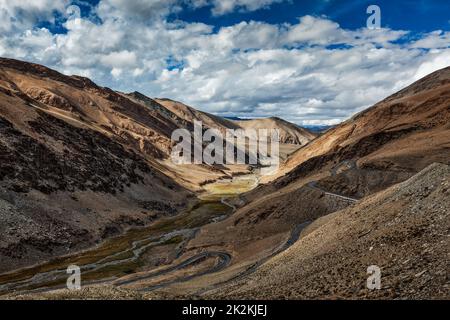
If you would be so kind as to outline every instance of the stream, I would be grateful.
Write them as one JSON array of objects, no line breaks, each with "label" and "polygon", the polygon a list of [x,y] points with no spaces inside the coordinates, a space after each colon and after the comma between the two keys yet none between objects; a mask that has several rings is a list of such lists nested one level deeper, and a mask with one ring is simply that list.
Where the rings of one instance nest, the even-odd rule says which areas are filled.
[{"label": "stream", "polygon": [[[84,251],[53,259],[42,264],[17,270],[0,275],[0,294],[6,294],[14,292],[45,291],[65,287],[68,275],[66,271],[68,266],[73,265],[80,266],[82,285],[106,282],[114,283],[119,285],[141,280],[141,278],[149,278],[172,272],[191,265],[204,258],[215,257],[219,259],[218,263],[210,270],[186,277],[180,281],[186,281],[196,276],[218,271],[226,267],[231,260],[231,256],[224,252],[203,252],[187,259],[174,266],[171,261],[166,265],[166,269],[159,269],[164,266],[153,267],[146,264],[149,252],[163,246],[175,246],[174,251],[175,259],[183,255],[183,249],[190,240],[194,238],[200,227],[223,220],[233,213],[236,207],[227,200],[254,188],[258,185],[258,176],[254,174],[249,174],[215,182],[204,186],[205,192],[199,196],[200,202],[186,212],[172,217],[162,218],[148,226],[137,229],[131,229],[119,236],[108,239],[95,247]],[[120,278],[143,271],[148,272],[146,276],[120,282]],[[158,269],[154,273],[151,269]]]}]

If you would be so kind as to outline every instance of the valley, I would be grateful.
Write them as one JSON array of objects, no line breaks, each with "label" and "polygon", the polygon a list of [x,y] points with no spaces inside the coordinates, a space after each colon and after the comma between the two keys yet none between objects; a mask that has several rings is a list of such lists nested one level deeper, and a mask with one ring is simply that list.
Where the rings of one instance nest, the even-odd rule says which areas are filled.
[{"label": "valley", "polygon": [[[169,284],[187,281],[199,276],[220,271],[227,267],[232,257],[227,252],[201,251],[194,255],[186,252],[185,248],[187,243],[194,238],[201,227],[207,224],[215,223],[228,217],[236,208],[231,202],[239,200],[239,194],[249,191],[256,187],[258,183],[257,174],[249,174],[204,185],[205,192],[199,195],[200,201],[185,212],[176,217],[163,219],[147,227],[136,229],[131,229],[120,236],[109,239],[95,248],[71,255],[61,257],[39,265],[0,275],[0,294],[16,291],[20,293],[43,292],[65,287],[67,276],[66,265],[76,265],[80,266],[83,276],[84,285],[101,284],[111,284],[115,286],[127,286],[145,281],[144,285],[138,290],[147,291],[163,287]],[[150,285],[149,281],[157,278],[156,284]],[[175,274],[174,280],[170,280],[171,274]]]},{"label": "valley", "polygon": [[[450,162],[450,67],[437,71],[319,135],[275,117],[242,121],[228,120],[167,98],[150,98],[138,92],[125,93],[98,86],[87,78],[64,75],[46,67],[16,60],[0,58],[0,240],[0,297],[8,299],[69,299],[73,298],[204,299],[325,299],[448,298],[446,278],[448,245]],[[206,128],[224,132],[229,129],[261,128],[280,130],[279,169],[262,175],[264,165],[214,164],[175,164],[170,159],[172,148],[171,133],[178,129],[193,130],[195,121],[201,121]],[[368,265],[379,265],[383,271],[383,291],[369,291],[364,284]],[[80,266],[82,289],[74,291],[65,289],[69,265]]]}]

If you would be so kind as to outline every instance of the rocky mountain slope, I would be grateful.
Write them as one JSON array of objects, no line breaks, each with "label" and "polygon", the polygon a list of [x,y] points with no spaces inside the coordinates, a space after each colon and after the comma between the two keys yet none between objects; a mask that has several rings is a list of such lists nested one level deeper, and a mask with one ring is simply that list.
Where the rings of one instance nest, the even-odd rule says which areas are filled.
[{"label": "rocky mountain slope", "polygon": [[[287,158],[275,180],[266,177],[265,184],[231,201],[230,205],[236,209],[231,217],[201,226],[184,246],[182,259],[208,252],[220,252],[229,257],[229,265],[221,271],[197,277],[192,281],[174,282],[161,292],[162,296],[197,295],[218,298],[404,298],[441,298],[447,296],[446,261],[448,242],[450,163],[450,68],[437,71],[317,137],[277,118],[238,122],[220,118],[167,99],[152,99],[137,92],[126,94],[98,86],[86,78],[64,75],[42,66],[9,59],[0,59],[0,273],[91,246],[132,226],[140,226],[169,215],[176,215],[198,199],[190,190],[199,190],[205,181],[231,175],[247,169],[199,165],[175,166],[168,159],[172,147],[171,132],[178,128],[192,129],[193,120],[203,121],[205,126],[223,131],[227,129],[273,127],[281,130],[283,142],[302,148]],[[369,291],[365,287],[368,265],[381,266],[383,291]]]},{"label": "rocky mountain slope", "polygon": [[278,129],[279,131],[280,143],[291,144],[295,144],[304,146],[316,138],[316,134],[313,133],[308,130],[295,125],[282,119],[275,117],[263,119],[257,119],[238,121],[232,121],[240,127],[244,129]]},{"label": "rocky mountain slope", "polygon": [[316,138],[316,134],[279,118],[274,117],[270,118],[257,119],[236,121],[223,118],[204,112],[195,109],[182,103],[168,99],[156,99],[156,101],[180,117],[190,122],[197,121],[201,121],[205,127],[217,129],[223,132],[227,129],[256,129],[279,129],[280,143],[287,144],[305,145]]},{"label": "rocky mountain slope", "polygon": [[192,107],[185,105],[184,103],[165,98],[155,99],[157,102],[175,114],[179,117],[191,123],[195,121],[202,122],[203,126],[207,128],[212,128],[217,129],[223,132],[227,129],[238,129],[239,127],[229,120],[224,118],[219,117],[209,113],[197,110]]},{"label": "rocky mountain slope", "polygon": [[[303,232],[303,238],[285,254],[267,264],[254,276],[248,277],[225,293],[216,292],[218,297],[293,298],[386,297],[395,297],[397,293],[404,297],[444,297],[445,288],[443,270],[448,222],[448,194],[450,151],[450,67],[430,75],[325,133],[289,157],[282,168],[285,175],[244,195],[247,204],[237,211],[233,218],[215,227],[219,233],[222,228],[226,230],[226,237],[234,238],[233,233],[265,242],[303,222],[309,222],[321,217]],[[365,289],[366,269],[372,263],[386,269],[386,290],[370,294]],[[443,164],[430,167],[420,174],[417,173],[436,161]],[[425,265],[424,261],[432,263],[428,269]],[[427,246],[433,248],[428,256]],[[438,281],[429,281],[436,276]],[[346,207],[336,213],[328,214]]]},{"label": "rocky mountain slope", "polygon": [[[364,197],[406,180],[427,166],[435,162],[450,164],[450,68],[446,68],[430,75],[336,127],[331,129],[290,156],[282,166],[282,170],[285,174],[274,181],[264,184],[243,196],[247,204],[236,215],[242,214],[242,219],[235,227],[245,233],[260,227],[249,221],[256,221],[261,225],[275,225],[280,232],[292,226],[285,217],[296,216],[296,212],[302,212],[312,200],[311,193],[316,192],[323,196],[315,198],[314,203],[318,206],[329,203],[329,198],[350,199],[357,200]],[[277,206],[284,207],[283,214],[277,215]],[[323,212],[331,212],[331,207]]]},{"label": "rocky mountain slope", "polygon": [[204,182],[248,171],[247,166],[217,166],[197,165],[175,166],[169,157],[173,145],[171,134],[175,129],[182,128],[193,130],[193,120],[202,121],[206,127],[222,129],[239,127],[233,122],[213,115],[198,111],[181,103],[165,99],[152,99],[138,92],[126,94],[96,85],[89,79],[77,76],[67,76],[43,66],[12,59],[0,58],[0,206],[0,257],[0,271],[40,261],[46,258],[80,249],[118,233],[128,226],[142,225],[162,216],[176,214],[194,200],[194,195],[188,190],[200,190]]},{"label": "rocky mountain slope", "polygon": [[[120,299],[157,299],[202,297],[208,299],[448,299],[448,233],[450,226],[450,165],[434,163],[406,181],[367,197],[355,204],[319,218],[302,229],[298,240],[287,249],[279,254],[264,252],[270,256],[245,268],[240,267],[244,254],[248,257],[258,251],[263,253],[265,249],[245,242],[246,234],[242,234],[241,244],[233,250],[228,237],[221,238],[222,243],[209,244],[208,249],[219,247],[233,253],[234,262],[227,270],[148,293],[120,289],[105,285],[84,288],[81,292],[63,290],[40,294],[24,295],[10,295],[11,299],[71,299],[75,298]],[[367,285],[369,265],[380,267],[380,290],[368,290]],[[274,237],[262,232],[255,240],[267,248],[273,245]],[[214,229],[201,230],[204,239]],[[227,233],[233,233],[233,225],[227,225]],[[302,212],[303,219],[314,218],[305,216],[306,212]],[[200,245],[198,239],[191,246]]]},{"label": "rocky mountain slope", "polygon": [[383,189],[397,182],[401,182],[434,162],[450,163],[450,67],[433,73],[328,131],[303,148],[290,156],[278,173],[278,177],[285,175],[277,180],[276,184],[285,185],[299,178],[325,171],[330,171],[330,177],[322,182],[323,186],[348,196],[360,197]]},{"label": "rocky mountain slope", "polygon": [[124,227],[146,224],[161,216],[175,214],[185,207],[193,195],[162,172],[157,160],[166,156],[171,147],[170,134],[179,124],[176,115],[143,105],[109,89],[100,87],[85,78],[66,76],[42,66],[9,59],[0,59],[0,257],[0,271],[40,261],[49,257],[86,247],[102,239],[119,233]]},{"label": "rocky mountain slope", "polygon": [[[204,245],[215,248],[224,247],[234,255],[233,268],[238,274],[244,272],[260,261],[262,252],[269,256],[291,238],[295,230],[322,217],[326,219],[333,216],[333,212],[358,206],[357,201],[407,180],[431,164],[437,162],[450,165],[450,67],[432,74],[335,128],[331,129],[296,152],[285,163],[283,169],[286,174],[241,196],[240,207],[232,217],[219,223],[202,228],[196,239],[191,242],[192,249]],[[336,238],[334,230],[331,226],[328,230],[331,243],[337,246],[347,246],[346,238]],[[436,207],[449,205],[444,190],[435,203]],[[398,239],[406,239],[416,241],[414,232],[405,231]],[[418,203],[423,199],[413,193],[405,202]],[[216,276],[224,283],[234,278],[230,273]],[[305,268],[316,272],[314,256]],[[385,237],[395,237],[395,229],[385,229]],[[391,209],[384,206],[386,216],[379,219],[391,219]],[[415,228],[421,228],[417,219],[411,222]],[[300,297],[300,293],[296,294],[295,288],[290,287],[294,293],[293,297]],[[320,288],[329,297],[325,284]],[[259,288],[250,294],[260,297],[256,292],[263,289]],[[314,296],[311,292],[301,292],[306,296]],[[328,264],[327,257],[322,256],[324,263]],[[287,275],[282,281],[289,282]],[[278,286],[283,287],[284,283],[279,282]],[[380,216],[384,211],[376,211]],[[289,297],[274,295],[270,297]],[[318,288],[316,297],[320,296]],[[380,206],[374,206],[374,211]]]},{"label": "rocky mountain slope", "polygon": [[[253,274],[210,293],[209,297],[231,299],[300,299],[375,298],[448,299],[448,233],[450,226],[450,166],[442,164],[433,164],[408,180],[364,199],[355,205],[316,220],[301,233],[300,240],[285,252],[271,259]],[[366,286],[368,276],[367,267],[375,265],[381,268],[381,290],[368,290]]]}]

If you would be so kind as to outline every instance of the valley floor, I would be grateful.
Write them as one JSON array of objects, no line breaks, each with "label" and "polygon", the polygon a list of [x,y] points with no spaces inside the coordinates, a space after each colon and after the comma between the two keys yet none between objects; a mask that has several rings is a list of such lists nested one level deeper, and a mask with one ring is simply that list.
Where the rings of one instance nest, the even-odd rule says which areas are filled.
[{"label": "valley floor", "polygon": [[[255,176],[242,176],[231,183],[221,181],[210,186],[203,203],[180,220],[169,221],[129,234],[123,239],[111,240],[119,244],[132,243],[132,248],[111,252],[105,247],[77,256],[78,263],[84,262],[84,288],[80,291],[54,290],[58,285],[50,283],[51,289],[32,291],[33,281],[37,288],[47,285],[44,274],[30,278],[31,273],[24,272],[11,275],[10,281],[26,278],[24,288],[15,284],[8,287],[6,277],[0,278],[3,294],[15,288],[27,290],[6,295],[6,299],[59,299],[76,298],[129,299],[201,298],[212,299],[274,299],[399,298],[448,298],[448,239],[450,204],[449,200],[450,180],[450,166],[441,164],[434,164],[408,180],[312,222],[308,221],[291,229],[265,238],[261,236],[251,238],[258,248],[243,241],[238,244],[228,243],[225,233],[237,235],[237,230],[230,227],[230,222],[242,213],[233,209],[243,200],[238,197],[230,198],[229,190],[242,190],[255,188]],[[369,291],[366,286],[367,267],[371,265],[378,265],[382,271],[382,290]],[[161,251],[174,253],[171,261],[149,267],[147,259]],[[217,228],[227,231],[209,236]],[[95,257],[106,256],[100,261],[90,262]],[[313,192],[326,193],[306,185]],[[210,205],[214,206],[214,215],[207,216],[211,211]],[[223,209],[221,216],[217,214],[219,207]],[[51,266],[43,265],[41,272]],[[156,230],[165,232],[155,236]]]},{"label": "valley floor", "polygon": [[109,239],[95,248],[54,259],[46,263],[31,267],[18,270],[0,275],[0,293],[9,294],[14,291],[36,293],[49,291],[60,288],[64,288],[67,277],[66,265],[77,265],[81,268],[84,285],[107,284],[117,287],[132,287],[141,291],[150,291],[174,283],[187,281],[199,276],[220,271],[230,264],[231,256],[226,252],[212,251],[186,252],[186,244],[195,237],[201,227],[206,224],[218,222],[228,217],[236,208],[232,201],[239,201],[238,195],[252,189],[258,185],[258,178],[256,174],[249,174],[226,180],[221,180],[204,186],[205,192],[199,196],[200,202],[180,215],[169,218],[164,218],[147,227],[131,230],[120,236]]}]

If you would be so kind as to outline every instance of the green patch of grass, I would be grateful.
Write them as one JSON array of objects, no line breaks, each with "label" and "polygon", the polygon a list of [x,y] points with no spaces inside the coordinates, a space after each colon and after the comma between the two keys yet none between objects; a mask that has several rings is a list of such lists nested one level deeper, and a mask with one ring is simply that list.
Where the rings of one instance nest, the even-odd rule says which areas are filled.
[{"label": "green patch of grass", "polygon": [[184,237],[180,235],[173,237],[169,239],[162,243],[162,245],[178,244],[182,242],[184,239]]}]

